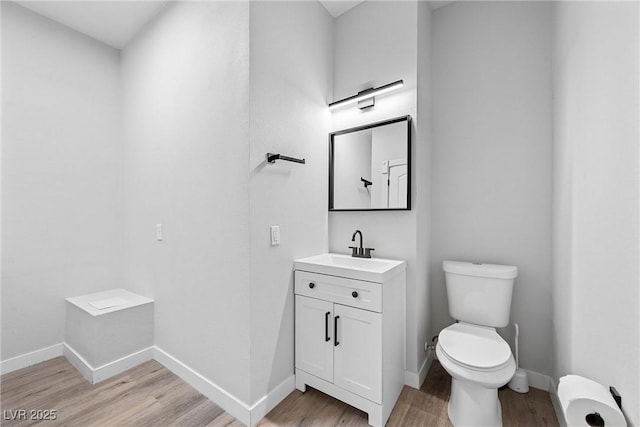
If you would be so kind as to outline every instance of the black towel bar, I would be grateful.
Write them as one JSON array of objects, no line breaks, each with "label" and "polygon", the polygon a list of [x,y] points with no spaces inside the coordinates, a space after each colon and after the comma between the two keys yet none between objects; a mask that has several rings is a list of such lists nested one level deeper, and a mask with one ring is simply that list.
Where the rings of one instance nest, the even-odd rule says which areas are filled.
[{"label": "black towel bar", "polygon": [[287,156],[281,155],[282,154],[267,153],[266,155],[268,163],[275,163],[276,160],[282,160],[287,161],[304,164],[306,163],[305,159],[299,159]]}]

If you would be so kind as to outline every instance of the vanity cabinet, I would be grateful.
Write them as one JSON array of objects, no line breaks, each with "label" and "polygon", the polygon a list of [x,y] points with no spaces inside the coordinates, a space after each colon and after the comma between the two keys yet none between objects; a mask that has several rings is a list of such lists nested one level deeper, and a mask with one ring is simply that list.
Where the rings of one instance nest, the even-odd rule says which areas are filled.
[{"label": "vanity cabinet", "polygon": [[377,282],[356,279],[357,274],[345,274],[352,277],[344,277],[304,270],[314,270],[313,266],[297,264],[295,274],[295,352],[296,388],[304,392],[308,385],[332,396],[368,413],[370,425],[383,426],[390,414],[404,384],[405,334],[404,330],[405,284],[404,262],[393,261],[401,264],[396,273]]},{"label": "vanity cabinet", "polygon": [[296,367],[315,376],[380,404],[382,399],[381,362],[381,347],[382,323],[381,314],[299,295],[296,295]]}]

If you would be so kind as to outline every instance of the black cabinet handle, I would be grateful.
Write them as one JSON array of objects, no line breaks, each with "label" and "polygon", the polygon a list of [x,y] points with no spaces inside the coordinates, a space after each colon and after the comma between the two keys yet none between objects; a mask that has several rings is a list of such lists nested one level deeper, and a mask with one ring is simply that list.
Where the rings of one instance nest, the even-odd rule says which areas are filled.
[{"label": "black cabinet handle", "polygon": [[339,316],[335,316],[334,319],[334,346],[338,346],[339,344],[338,340],[337,339],[337,334],[338,322]]},{"label": "black cabinet handle", "polygon": [[315,283],[311,282],[309,284],[309,288],[313,289],[315,287]]},{"label": "black cabinet handle", "polygon": [[358,296],[358,292],[357,291],[353,291],[352,293],[352,297],[355,298],[359,297]]},{"label": "black cabinet handle", "polygon": [[328,334],[329,334],[329,318],[331,313],[330,312],[326,312],[325,317],[325,342],[327,342],[331,339]]}]

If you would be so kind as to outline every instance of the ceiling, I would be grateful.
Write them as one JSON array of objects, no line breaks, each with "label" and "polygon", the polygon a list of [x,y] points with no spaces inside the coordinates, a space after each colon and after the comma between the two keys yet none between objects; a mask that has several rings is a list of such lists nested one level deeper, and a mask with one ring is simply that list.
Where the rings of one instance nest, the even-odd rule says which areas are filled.
[{"label": "ceiling", "polygon": [[85,34],[117,49],[121,49],[150,21],[167,5],[168,0],[158,1],[150,0],[142,1],[39,1],[19,0],[15,2],[39,14],[63,24],[75,30]]},{"label": "ceiling", "polygon": [[[108,0],[87,1],[67,0],[60,1],[44,0],[40,1],[22,0],[15,0],[18,4],[48,18],[54,20],[117,49],[121,49],[148,23],[155,18],[162,9],[167,6],[169,0],[112,1]],[[319,0],[334,18],[346,12],[365,0]],[[434,10],[450,3],[453,1],[429,1],[430,5]]]},{"label": "ceiling", "polygon": [[[357,0],[347,1],[349,0],[319,0],[334,18],[335,18],[346,12],[356,6],[365,1],[365,0]],[[432,0],[427,2],[433,11],[434,10],[447,5],[454,2],[455,0]],[[417,0],[420,1],[427,1],[425,0]],[[366,0],[367,2],[372,0]]]},{"label": "ceiling", "polygon": [[429,1],[429,3],[431,7],[432,10],[434,10],[447,5],[454,2],[456,0],[450,0],[446,1],[442,0],[431,0],[433,1]]},{"label": "ceiling", "polygon": [[356,6],[365,0],[319,0],[322,4],[329,12],[334,18],[339,16],[349,10]]}]

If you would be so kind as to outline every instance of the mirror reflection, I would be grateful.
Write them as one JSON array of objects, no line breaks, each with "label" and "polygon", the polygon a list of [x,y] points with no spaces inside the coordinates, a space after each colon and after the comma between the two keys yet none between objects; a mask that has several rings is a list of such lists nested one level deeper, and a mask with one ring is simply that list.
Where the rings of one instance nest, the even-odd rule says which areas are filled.
[{"label": "mirror reflection", "polygon": [[410,210],[410,115],[394,119],[336,132],[330,134],[330,171],[329,210]]}]

